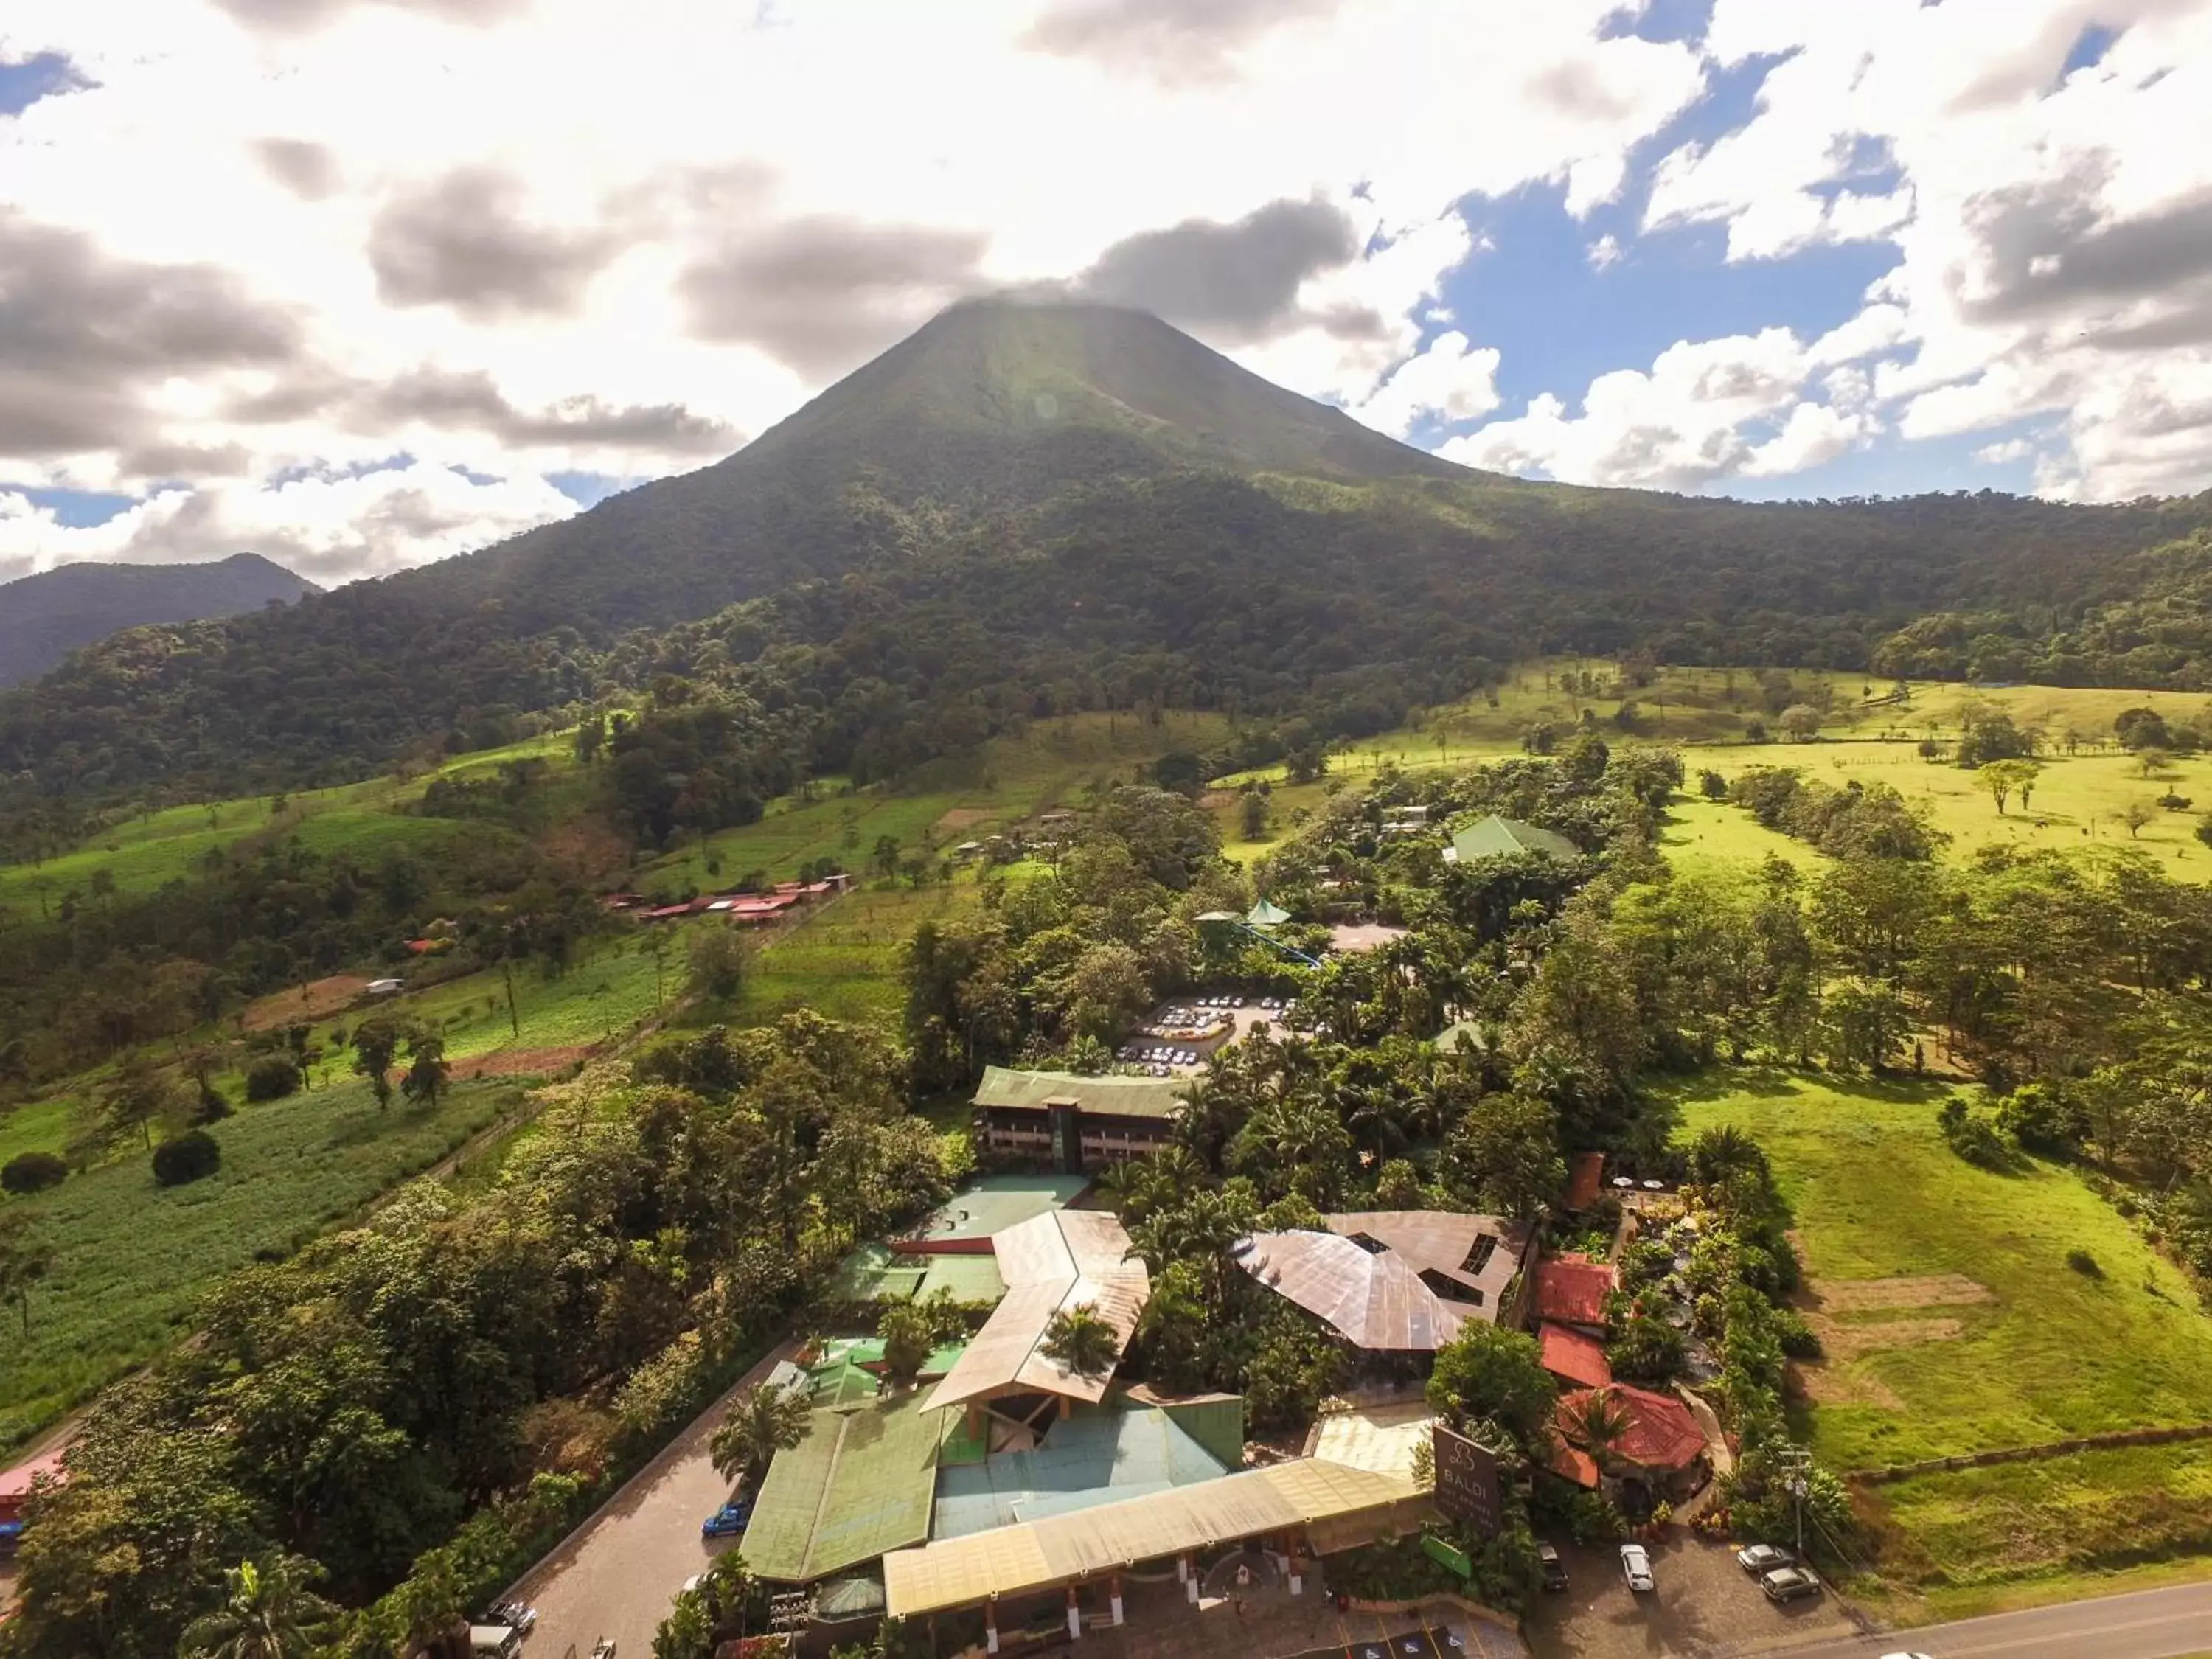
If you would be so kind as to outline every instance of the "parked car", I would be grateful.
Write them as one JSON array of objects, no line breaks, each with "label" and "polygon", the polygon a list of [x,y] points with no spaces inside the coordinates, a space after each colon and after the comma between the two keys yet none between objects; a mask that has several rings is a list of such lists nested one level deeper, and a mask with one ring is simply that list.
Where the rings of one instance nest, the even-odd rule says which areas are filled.
[{"label": "parked car", "polygon": [[1620,1547],[1620,1554],[1626,1580],[1632,1591],[1646,1592],[1655,1590],[1656,1583],[1649,1555],[1643,1546],[1634,1543],[1625,1543]]},{"label": "parked car", "polygon": [[1812,1571],[1800,1566],[1788,1566],[1765,1573],[1759,1579],[1761,1590],[1770,1601],[1778,1603],[1820,1595],[1821,1584]]},{"label": "parked car", "polygon": [[702,1537],[709,1539],[735,1536],[744,1534],[754,1509],[752,1500],[748,1498],[725,1503],[702,1523]]},{"label": "parked car", "polygon": [[522,1632],[504,1623],[485,1626],[472,1626],[469,1630],[470,1649],[474,1659],[517,1659],[521,1651]]},{"label": "parked car", "polygon": [[495,1604],[489,1608],[484,1618],[478,1622],[487,1626],[501,1624],[513,1627],[526,1638],[531,1634],[538,1618],[535,1607],[520,1601],[507,1601]]},{"label": "parked car", "polygon": [[1548,1591],[1564,1591],[1568,1586],[1568,1577],[1563,1561],[1556,1547],[1548,1542],[1540,1542],[1538,1549],[1543,1588]]},{"label": "parked car", "polygon": [[1737,1553],[1735,1559],[1745,1571],[1757,1577],[1778,1569],[1796,1565],[1796,1558],[1790,1551],[1772,1545],[1761,1543],[1749,1546]]}]

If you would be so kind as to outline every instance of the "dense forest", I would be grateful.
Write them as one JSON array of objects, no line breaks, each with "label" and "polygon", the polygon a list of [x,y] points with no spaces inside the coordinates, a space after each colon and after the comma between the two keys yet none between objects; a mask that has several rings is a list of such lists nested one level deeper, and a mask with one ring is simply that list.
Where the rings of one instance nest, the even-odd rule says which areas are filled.
[{"label": "dense forest", "polygon": [[412,756],[488,747],[635,698],[667,674],[708,681],[787,719],[795,759],[814,771],[885,777],[1040,714],[1164,703],[1358,737],[1492,683],[1504,662],[1548,652],[1644,653],[1664,662],[1998,676],[2031,670],[2063,684],[2211,684],[2201,615],[2212,499],[2070,507],[1986,493],[1773,506],[1522,483],[1452,467],[1256,379],[1154,319],[1094,306],[957,307],[718,466],[642,488],[495,549],[232,621],[137,629],[79,653],[47,678],[0,698],[0,810],[143,796],[173,800],[351,781]]}]

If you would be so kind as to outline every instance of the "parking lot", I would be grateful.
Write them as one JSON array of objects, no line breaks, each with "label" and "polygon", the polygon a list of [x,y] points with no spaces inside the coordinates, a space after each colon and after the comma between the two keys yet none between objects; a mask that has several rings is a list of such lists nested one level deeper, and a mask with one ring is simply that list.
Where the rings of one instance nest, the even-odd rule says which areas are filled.
[{"label": "parking lot", "polygon": [[1145,1016],[1136,1034],[1116,1052],[1119,1060],[1145,1067],[1152,1075],[1161,1077],[1188,1075],[1202,1067],[1220,1048],[1245,1036],[1254,1027],[1264,1022],[1279,1026],[1293,1001],[1221,993],[1201,993],[1165,1003]]},{"label": "parking lot", "polygon": [[1570,1579],[1566,1591],[1544,1596],[1531,1611],[1524,1628],[1528,1644],[1539,1659],[1651,1659],[1659,1655],[1692,1659],[1779,1650],[1808,1641],[1853,1636],[1856,1628],[1831,1593],[1782,1606],[1771,1605],[1734,1559],[1733,1547],[1679,1533],[1672,1541],[1650,1547],[1656,1590],[1638,1595],[1626,1589],[1615,1547],[1587,1549],[1560,1544]]}]

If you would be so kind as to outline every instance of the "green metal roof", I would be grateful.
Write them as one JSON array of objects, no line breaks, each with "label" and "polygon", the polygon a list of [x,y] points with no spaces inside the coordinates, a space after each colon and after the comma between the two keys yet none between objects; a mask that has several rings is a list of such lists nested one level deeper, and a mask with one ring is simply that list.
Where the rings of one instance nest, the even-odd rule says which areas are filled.
[{"label": "green metal roof", "polygon": [[988,1069],[974,1098],[977,1107],[1043,1110],[1048,1101],[1066,1098],[1076,1100],[1084,1114],[1160,1120],[1179,1116],[1184,1106],[1181,1092],[1188,1085],[1182,1080],[1120,1076],[1088,1076],[1060,1072],[1020,1071],[994,1066]]},{"label": "green metal roof", "polygon": [[[909,1240],[937,1242],[973,1240],[981,1243],[1000,1232],[1049,1212],[1065,1207],[1090,1184],[1086,1176],[1018,1174],[977,1177],[931,1215],[908,1237]],[[991,1067],[976,1097],[977,1104],[988,1103],[982,1097],[994,1075],[1018,1078],[1053,1076],[1048,1073],[1002,1073]],[[1059,1092],[1048,1087],[1043,1096]],[[902,1241],[892,1241],[894,1249]]]},{"label": "green metal roof", "polygon": [[1262,897],[1248,914],[1246,919],[1253,927],[1261,927],[1279,925],[1291,920],[1291,914]]},{"label": "green metal roof", "polygon": [[923,1409],[917,1392],[852,1411],[815,1411],[805,1441],[777,1454],[763,1482],[741,1547],[748,1565],[763,1578],[797,1584],[814,1582],[928,1539],[939,1448],[959,1413]]},{"label": "green metal roof", "polygon": [[1540,827],[1492,815],[1455,833],[1451,842],[1459,862],[1469,862],[1488,857],[1533,854],[1562,860],[1583,857],[1581,849],[1567,837]]}]

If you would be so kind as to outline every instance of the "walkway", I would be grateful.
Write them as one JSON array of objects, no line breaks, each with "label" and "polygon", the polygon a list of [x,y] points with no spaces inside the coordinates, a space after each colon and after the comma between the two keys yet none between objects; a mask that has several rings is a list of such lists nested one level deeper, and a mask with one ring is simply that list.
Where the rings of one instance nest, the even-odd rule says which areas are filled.
[{"label": "walkway", "polygon": [[2166,1659],[2203,1652],[2212,1643],[2212,1582],[2149,1590],[1962,1621],[1952,1624],[1790,1649],[1788,1659],[1869,1659],[1871,1656],[1904,1651],[1929,1653],[1939,1659]]}]

